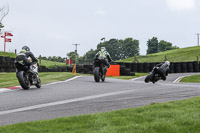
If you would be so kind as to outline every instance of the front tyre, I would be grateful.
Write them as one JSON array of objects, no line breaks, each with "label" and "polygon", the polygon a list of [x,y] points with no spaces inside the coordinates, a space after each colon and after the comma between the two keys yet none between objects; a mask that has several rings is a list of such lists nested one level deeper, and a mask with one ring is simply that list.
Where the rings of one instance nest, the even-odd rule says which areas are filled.
[{"label": "front tyre", "polygon": [[152,81],[153,75],[153,73],[151,73],[148,75],[147,76],[145,79],[145,83],[147,83],[151,81]]},{"label": "front tyre", "polygon": [[100,80],[100,74],[99,70],[100,68],[99,67],[95,67],[94,72],[94,78],[96,82],[99,82]]},{"label": "front tyre", "polygon": [[19,82],[21,86],[24,90],[28,90],[30,87],[29,75],[24,72],[25,71],[21,71],[17,73],[17,77]]},{"label": "front tyre", "polygon": [[37,74],[37,83],[35,85],[37,88],[41,88],[41,81],[39,76]]}]

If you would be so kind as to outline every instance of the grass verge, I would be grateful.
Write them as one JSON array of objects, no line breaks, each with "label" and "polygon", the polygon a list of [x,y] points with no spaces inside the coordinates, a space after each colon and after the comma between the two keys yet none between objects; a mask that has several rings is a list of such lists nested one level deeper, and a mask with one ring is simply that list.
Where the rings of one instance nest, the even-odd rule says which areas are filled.
[{"label": "grass verge", "polygon": [[[42,84],[43,84],[59,81],[63,81],[67,79],[71,78],[79,74],[74,74],[66,72],[41,72],[43,73],[39,73],[40,79],[41,77]],[[0,88],[15,86],[19,86],[19,85],[18,81],[16,77],[16,73],[0,73]]]},{"label": "grass verge", "polygon": [[59,66],[66,66],[66,63],[58,62],[46,60],[41,60],[41,64],[39,65],[44,66],[48,67],[46,68],[51,68]]},{"label": "grass verge", "polygon": [[190,76],[182,78],[180,82],[187,82],[200,83],[200,75],[193,75],[191,76]]},{"label": "grass verge", "polygon": [[[195,61],[197,60],[197,56],[200,56],[200,47],[198,46],[194,46],[196,47],[190,47],[177,49],[171,50],[166,51],[153,54],[151,54],[144,56],[140,55],[142,56],[137,56],[138,61],[141,62],[164,62],[165,60],[165,55],[167,59],[167,60],[171,62],[180,62]],[[135,59],[132,57],[122,60],[119,60],[119,62],[131,62]]]},{"label": "grass verge", "polygon": [[121,79],[127,80],[139,77],[144,76],[148,75],[146,74],[148,73],[135,73],[135,76],[108,76],[108,78]]},{"label": "grass verge", "polygon": [[5,133],[36,133],[34,132],[41,133],[45,132],[58,133],[62,133],[66,132],[67,133],[71,132],[84,133],[92,133],[96,132],[107,133],[120,133],[124,132],[145,133],[179,133],[196,132],[200,132],[200,110],[199,112],[200,104],[200,97],[196,97],[186,100],[176,101],[165,103],[156,103],[146,106],[138,108],[133,108],[115,111],[88,115],[75,116],[71,117],[59,118],[51,120],[45,120],[32,122],[20,123],[12,125],[4,126],[0,127],[0,132]]},{"label": "grass verge", "polygon": [[16,56],[16,54],[14,53],[4,52],[0,51],[0,56],[5,56],[13,58],[17,57]]}]

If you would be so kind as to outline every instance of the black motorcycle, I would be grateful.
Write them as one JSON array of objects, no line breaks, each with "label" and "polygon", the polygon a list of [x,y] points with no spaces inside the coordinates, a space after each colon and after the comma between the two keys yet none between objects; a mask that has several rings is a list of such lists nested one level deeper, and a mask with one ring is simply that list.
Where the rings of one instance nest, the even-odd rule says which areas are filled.
[{"label": "black motorcycle", "polygon": [[30,69],[28,66],[21,62],[17,62],[15,63],[16,71],[16,75],[19,82],[21,86],[24,90],[28,90],[29,89],[31,85],[35,85],[38,88],[42,87],[41,86],[41,81],[38,75],[38,70],[37,72],[38,66],[37,62],[36,64],[35,62],[31,67]]},{"label": "black motorcycle", "polygon": [[105,80],[107,69],[106,71],[107,67],[106,69],[105,65],[104,61],[105,63],[105,59],[95,59],[94,62],[94,71],[93,69],[94,76],[94,80],[97,82],[101,81],[100,80],[100,78],[103,83]]},{"label": "black motorcycle", "polygon": [[154,83],[161,79],[163,78],[161,78],[162,74],[159,69],[158,67],[154,67],[152,71],[151,70],[150,74],[147,75],[144,81],[147,83],[150,82]]}]

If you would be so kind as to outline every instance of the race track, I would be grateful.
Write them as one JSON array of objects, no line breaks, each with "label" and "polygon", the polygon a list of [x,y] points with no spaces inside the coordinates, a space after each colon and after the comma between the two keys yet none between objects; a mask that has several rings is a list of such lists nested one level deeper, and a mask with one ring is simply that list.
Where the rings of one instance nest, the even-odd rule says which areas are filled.
[{"label": "race track", "polygon": [[144,83],[144,77],[136,80],[121,80],[117,79],[107,78],[105,83],[98,83],[94,82],[94,78],[91,76],[82,76],[70,81],[62,82],[54,84],[45,85],[38,89],[34,87],[29,90],[23,90],[21,89],[4,93],[0,93],[0,126],[5,125],[22,122],[56,118],[59,117],[87,114],[102,112],[121,109],[142,106],[158,102],[164,102],[173,100],[177,100],[190,98],[196,96],[200,96],[200,84],[184,83],[173,83],[178,77],[188,75],[192,75],[192,73],[188,73],[184,74],[170,74],[165,82],[164,81],[160,81],[154,84],[150,83]]}]

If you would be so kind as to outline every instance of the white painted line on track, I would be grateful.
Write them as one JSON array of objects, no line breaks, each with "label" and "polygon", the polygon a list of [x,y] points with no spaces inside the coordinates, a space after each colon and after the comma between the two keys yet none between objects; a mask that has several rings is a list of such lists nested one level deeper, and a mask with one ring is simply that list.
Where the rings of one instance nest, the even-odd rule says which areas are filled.
[{"label": "white painted line on track", "polygon": [[75,77],[68,79],[64,81],[60,81],[47,84],[41,85],[43,86],[54,85],[55,84],[67,82],[74,80],[83,76],[75,76]]},{"label": "white painted line on track", "polygon": [[181,76],[179,77],[175,80],[174,79],[173,83],[177,83],[184,77],[186,76]]},{"label": "white painted line on track", "polygon": [[41,108],[52,106],[64,104],[76,102],[87,100],[98,98],[109,96],[117,95],[125,93],[131,93],[129,92],[139,91],[137,90],[127,90],[123,91],[113,92],[101,94],[97,95],[87,96],[79,98],[70,99],[61,101],[54,102],[42,104],[31,106],[21,108],[9,110],[3,111],[0,112],[0,115],[5,115],[7,114],[20,112],[25,111],[36,109]]},{"label": "white painted line on track", "polygon": [[[46,86],[55,84],[67,82],[71,81],[80,77],[83,77],[81,76],[75,76],[75,77],[68,79],[64,81],[60,81],[47,84],[42,85],[42,86]],[[0,89],[0,93],[8,92],[13,91],[21,90],[22,88],[15,89],[1,88]],[[22,87],[20,86],[14,86],[17,87]],[[32,85],[31,88],[33,87]]]},{"label": "white painted line on track", "polygon": [[12,91],[11,89],[4,88],[0,88],[0,93],[2,93]]},{"label": "white painted line on track", "polygon": [[147,76],[143,76],[139,77],[131,79],[133,81],[146,77]]}]

